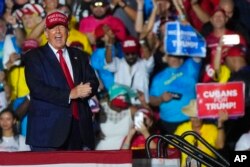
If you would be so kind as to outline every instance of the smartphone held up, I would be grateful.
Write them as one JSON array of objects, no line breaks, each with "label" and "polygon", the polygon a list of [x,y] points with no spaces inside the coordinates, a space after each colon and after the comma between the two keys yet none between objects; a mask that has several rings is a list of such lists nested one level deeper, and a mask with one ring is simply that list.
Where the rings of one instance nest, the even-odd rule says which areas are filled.
[{"label": "smartphone held up", "polygon": [[224,35],[222,36],[222,40],[224,45],[238,45],[240,42],[240,38],[238,34],[231,34],[229,35]]},{"label": "smartphone held up", "polygon": [[144,120],[144,116],[143,112],[137,111],[136,113],[135,111],[134,117],[134,121],[135,129],[137,129],[141,128],[142,123],[143,125]]}]

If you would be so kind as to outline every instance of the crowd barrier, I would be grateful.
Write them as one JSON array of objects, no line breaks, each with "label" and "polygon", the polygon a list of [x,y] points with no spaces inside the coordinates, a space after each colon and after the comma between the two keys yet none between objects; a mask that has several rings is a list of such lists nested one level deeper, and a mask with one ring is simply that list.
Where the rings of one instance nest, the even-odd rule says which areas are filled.
[{"label": "crowd barrier", "polygon": [[97,167],[95,166],[102,167],[132,167],[132,151],[128,150],[122,150],[120,151],[77,151],[73,152],[69,151],[69,152],[64,151],[52,152],[9,152],[11,153],[5,152],[0,152],[0,167],[81,167]]}]

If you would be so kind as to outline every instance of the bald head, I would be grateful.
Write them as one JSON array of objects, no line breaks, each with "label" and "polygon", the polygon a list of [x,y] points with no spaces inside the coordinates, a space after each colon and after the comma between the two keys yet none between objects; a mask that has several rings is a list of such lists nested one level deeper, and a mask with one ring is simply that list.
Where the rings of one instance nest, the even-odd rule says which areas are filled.
[{"label": "bald head", "polygon": [[234,4],[233,0],[220,0],[219,6],[224,10],[227,17],[230,18],[233,16],[234,10]]}]

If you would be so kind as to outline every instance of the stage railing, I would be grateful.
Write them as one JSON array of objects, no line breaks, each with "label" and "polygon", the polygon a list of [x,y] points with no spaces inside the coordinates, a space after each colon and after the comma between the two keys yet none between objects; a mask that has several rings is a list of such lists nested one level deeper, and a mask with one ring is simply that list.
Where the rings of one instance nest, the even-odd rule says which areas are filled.
[{"label": "stage railing", "polygon": [[[179,149],[180,151],[185,153],[198,161],[203,164],[209,167],[226,167],[230,166],[229,162],[224,158],[208,143],[199,135],[196,133],[192,131],[188,131],[181,136],[173,135],[153,135],[148,138],[146,142],[146,149],[148,157],[148,158],[152,158],[152,154],[150,148],[150,143],[153,139],[157,138],[159,139],[157,145],[157,157],[160,158],[167,158],[166,149],[168,144],[169,144]],[[196,147],[192,145],[188,142],[185,139],[186,136],[192,136],[202,143],[209,149],[212,151],[215,156],[216,154],[216,158],[213,157],[204,152]]]}]

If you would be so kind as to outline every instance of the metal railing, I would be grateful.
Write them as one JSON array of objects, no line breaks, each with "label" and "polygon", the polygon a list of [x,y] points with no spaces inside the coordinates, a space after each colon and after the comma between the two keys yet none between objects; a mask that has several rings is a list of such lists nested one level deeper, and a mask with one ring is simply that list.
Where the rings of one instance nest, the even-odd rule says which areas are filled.
[{"label": "metal railing", "polygon": [[[180,136],[167,134],[168,135],[151,135],[146,141],[146,149],[148,158],[152,158],[150,147],[150,143],[153,139],[158,138],[157,149],[157,157],[160,158],[167,158],[167,154],[166,152],[168,143],[169,144],[177,148],[182,152],[183,152],[201,163],[209,167],[226,167],[230,166],[229,162],[224,158],[207,142],[198,134],[192,131],[187,131]],[[186,138],[188,136],[192,136],[194,137],[208,148],[216,157],[216,158],[209,155],[191,144],[185,140],[185,136]]]}]

